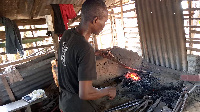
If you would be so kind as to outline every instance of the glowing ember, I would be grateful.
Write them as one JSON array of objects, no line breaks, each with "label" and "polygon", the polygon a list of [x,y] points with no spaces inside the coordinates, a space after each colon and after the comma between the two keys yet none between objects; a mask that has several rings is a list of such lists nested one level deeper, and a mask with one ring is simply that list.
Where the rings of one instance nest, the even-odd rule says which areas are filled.
[{"label": "glowing ember", "polygon": [[128,73],[124,76],[127,78],[131,78],[133,80],[138,81],[140,78],[137,73]]}]

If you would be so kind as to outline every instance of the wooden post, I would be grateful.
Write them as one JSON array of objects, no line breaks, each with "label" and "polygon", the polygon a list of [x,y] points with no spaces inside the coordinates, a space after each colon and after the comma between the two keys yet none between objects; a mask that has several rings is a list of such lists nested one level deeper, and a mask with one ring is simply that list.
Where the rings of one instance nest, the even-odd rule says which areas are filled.
[{"label": "wooden post", "polygon": [[[120,0],[120,7],[121,7],[121,28],[120,28],[121,31],[119,32],[119,36],[118,37],[119,37],[118,39],[118,43],[120,44],[119,46],[121,47],[125,47],[125,41],[124,41],[125,33],[124,33],[124,21],[123,21],[123,6],[122,6],[122,0]],[[120,37],[119,36],[120,36]]]},{"label": "wooden post", "polygon": [[53,44],[54,44],[55,54],[56,59],[58,59],[58,46],[59,48],[58,43],[58,35],[53,32],[52,31]]},{"label": "wooden post", "polygon": [[[188,1],[188,5],[189,11],[188,9],[189,15],[189,26],[192,26],[192,22],[193,23],[191,18],[192,14],[191,10],[190,9],[192,8],[192,4],[190,0]],[[189,27],[189,41],[190,39],[189,43],[189,47],[192,48],[193,45],[191,41],[193,41],[191,39],[194,35],[193,36],[191,31],[192,29],[193,28]],[[191,55],[192,53],[191,49],[190,51],[189,51]]]},{"label": "wooden post", "polygon": [[114,35],[113,32],[114,34],[113,28],[113,24],[114,20],[113,16],[114,12],[112,8],[111,10],[110,17],[111,24],[111,28],[112,40],[111,46],[113,47],[114,45]]},{"label": "wooden post", "polygon": [[92,35],[93,39],[93,42],[95,50],[95,51],[98,50],[98,46],[97,39],[95,34]]},{"label": "wooden post", "polygon": [[120,0],[121,13],[121,25],[123,29],[124,32],[124,26],[123,15],[123,11],[122,0]]}]

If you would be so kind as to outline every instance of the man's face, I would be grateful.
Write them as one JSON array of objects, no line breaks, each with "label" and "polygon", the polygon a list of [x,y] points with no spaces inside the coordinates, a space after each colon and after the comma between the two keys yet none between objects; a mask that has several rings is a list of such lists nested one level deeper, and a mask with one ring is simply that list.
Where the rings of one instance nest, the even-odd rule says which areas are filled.
[{"label": "man's face", "polygon": [[101,19],[97,18],[95,25],[93,29],[93,32],[92,33],[96,35],[100,35],[99,34],[103,29],[105,25],[105,23],[108,19],[108,12],[104,12],[106,13],[102,15],[104,15]]}]

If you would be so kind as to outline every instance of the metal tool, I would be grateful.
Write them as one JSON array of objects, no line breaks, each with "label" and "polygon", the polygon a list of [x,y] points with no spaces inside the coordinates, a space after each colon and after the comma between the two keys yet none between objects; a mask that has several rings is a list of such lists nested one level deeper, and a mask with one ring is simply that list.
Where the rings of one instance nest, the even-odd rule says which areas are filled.
[{"label": "metal tool", "polygon": [[186,101],[189,95],[190,94],[194,91],[196,87],[200,87],[200,85],[194,85],[189,91],[185,90],[186,91],[183,91],[178,100],[172,112],[182,112],[184,108],[185,104]]},{"label": "metal tool", "polygon": [[148,112],[152,112],[157,106],[160,102],[161,100],[161,96],[160,98],[156,100],[154,104],[146,111]]},{"label": "metal tool", "polygon": [[123,104],[112,108],[105,111],[106,112],[110,112],[123,109],[135,106],[140,104],[145,100],[141,99],[139,100],[130,101],[128,102]]}]

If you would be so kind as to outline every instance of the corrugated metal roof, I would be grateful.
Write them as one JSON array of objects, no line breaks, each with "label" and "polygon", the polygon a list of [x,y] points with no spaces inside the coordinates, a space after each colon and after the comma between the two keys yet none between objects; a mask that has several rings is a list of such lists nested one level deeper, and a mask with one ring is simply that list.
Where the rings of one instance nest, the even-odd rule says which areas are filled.
[{"label": "corrugated metal roof", "polygon": [[[76,13],[81,9],[82,3],[86,0],[0,0],[0,16],[3,16],[12,19],[23,19],[40,18],[44,18],[44,15],[46,15],[50,14],[50,9],[47,7],[51,4],[73,4]],[[106,0],[107,7],[113,3],[120,0]]]},{"label": "corrugated metal roof", "polygon": [[163,66],[178,70],[187,70],[187,63],[185,39],[183,23],[183,17],[181,5],[181,0],[136,0],[136,4],[139,27],[139,31],[141,38],[143,53],[144,58],[150,63]]},{"label": "corrugated metal roof", "polygon": [[[17,67],[17,68],[22,76],[23,77],[23,81],[20,81],[13,84],[10,84],[10,87],[13,92],[14,95],[16,99],[20,99],[24,96],[30,93],[34,90],[43,88],[48,86],[53,83],[54,83],[53,79],[53,75],[51,71],[51,60],[55,59],[54,54],[55,53],[52,53],[48,55],[32,61],[32,62],[27,63]],[[9,102],[10,102],[10,100],[7,92],[4,87],[4,86],[0,79],[0,98],[2,103],[5,104]]]}]

